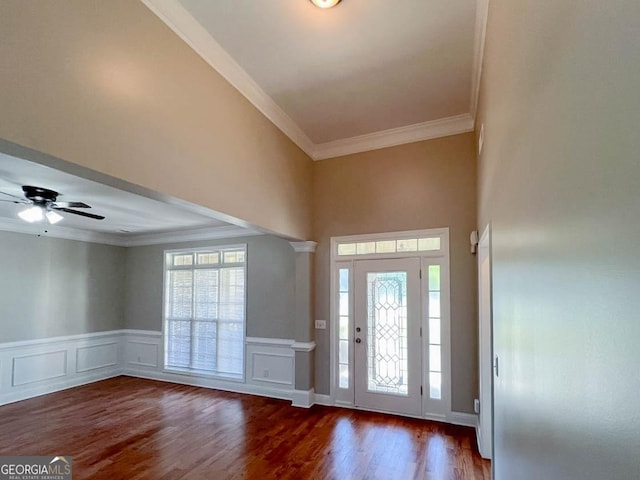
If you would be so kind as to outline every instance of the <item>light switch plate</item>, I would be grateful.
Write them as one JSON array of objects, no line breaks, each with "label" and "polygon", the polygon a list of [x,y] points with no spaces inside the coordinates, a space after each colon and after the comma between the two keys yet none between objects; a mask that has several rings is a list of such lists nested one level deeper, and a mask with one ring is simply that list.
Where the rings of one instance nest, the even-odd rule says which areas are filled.
[{"label": "light switch plate", "polygon": [[315,320],[315,328],[318,329],[326,329],[326,320]]}]

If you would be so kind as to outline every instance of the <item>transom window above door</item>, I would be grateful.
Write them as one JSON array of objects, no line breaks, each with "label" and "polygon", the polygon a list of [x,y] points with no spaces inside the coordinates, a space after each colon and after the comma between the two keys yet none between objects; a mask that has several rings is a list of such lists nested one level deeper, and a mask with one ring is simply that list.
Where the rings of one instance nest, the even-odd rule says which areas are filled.
[{"label": "transom window above door", "polygon": [[334,243],[334,255],[342,259],[346,257],[381,256],[388,257],[391,255],[404,256],[408,253],[429,254],[440,254],[443,246],[442,241],[442,235],[438,233],[423,235],[416,234],[413,232],[397,232],[392,234],[379,234],[375,235],[375,239],[371,238],[362,239],[362,236],[354,237],[343,237]]}]

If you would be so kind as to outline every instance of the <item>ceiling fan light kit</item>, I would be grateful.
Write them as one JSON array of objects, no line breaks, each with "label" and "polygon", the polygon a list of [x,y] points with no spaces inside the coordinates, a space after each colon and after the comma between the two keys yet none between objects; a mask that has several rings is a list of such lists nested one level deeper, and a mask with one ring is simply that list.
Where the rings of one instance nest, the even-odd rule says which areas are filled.
[{"label": "ceiling fan light kit", "polygon": [[323,9],[327,9],[336,6],[342,0],[310,0],[314,5],[318,7]]},{"label": "ceiling fan light kit", "polygon": [[54,224],[58,223],[59,221],[63,220],[64,217],[54,211],[48,211],[45,215],[46,218],[49,223],[53,225]]},{"label": "ceiling fan light kit", "polygon": [[40,206],[34,205],[18,213],[18,216],[25,221],[32,223],[41,221],[46,218],[47,222],[52,225],[57,223],[61,221],[64,217],[52,210],[47,211],[45,213],[45,208]]},{"label": "ceiling fan light kit", "polygon": [[18,216],[23,220],[30,223],[41,221],[44,219],[44,216],[42,208],[38,206],[32,206],[18,213]]}]

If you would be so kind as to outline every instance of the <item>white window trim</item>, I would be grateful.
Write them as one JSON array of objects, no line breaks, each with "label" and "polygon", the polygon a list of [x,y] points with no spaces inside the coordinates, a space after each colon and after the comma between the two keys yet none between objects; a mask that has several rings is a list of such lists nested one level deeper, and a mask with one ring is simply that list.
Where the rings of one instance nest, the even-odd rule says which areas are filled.
[{"label": "white window trim", "polygon": [[[214,245],[205,247],[169,249],[164,250],[162,259],[163,263],[162,324],[162,341],[159,347],[162,361],[161,371],[165,373],[180,375],[198,378],[209,378],[238,383],[246,383],[246,358],[247,354],[246,343],[248,280],[248,249],[246,243],[236,244]],[[166,330],[166,296],[167,292],[166,283],[168,267],[166,259],[168,254],[205,252],[213,250],[237,250],[244,249],[245,255],[245,262],[242,264],[227,264],[230,266],[244,265],[245,285],[244,305],[245,319],[242,334],[243,356],[242,374],[240,378],[236,376],[229,376],[221,374],[198,372],[190,370],[184,370],[176,368],[167,368],[165,355],[167,339]],[[194,267],[190,265],[190,270]]]},{"label": "white window trim", "polygon": [[[422,418],[443,421],[451,421],[451,331],[450,308],[450,264],[449,227],[432,229],[334,237],[331,237],[330,270],[330,404],[348,407],[353,407],[353,390],[354,368],[352,354],[353,349],[350,348],[350,387],[348,395],[352,400],[347,400],[345,395],[340,393],[347,390],[338,388],[338,349],[339,339],[337,310],[338,306],[338,273],[340,268],[349,268],[350,301],[349,306],[350,320],[353,325],[353,261],[374,259],[421,258],[421,268],[424,274],[428,265],[438,263],[441,267],[441,300],[442,370],[443,374],[442,399],[433,401],[429,398],[427,378],[428,374],[428,359],[426,353],[428,334],[422,334],[421,361],[423,373]],[[352,255],[337,255],[337,248],[339,243],[361,242],[439,236],[441,241],[440,250]],[[425,292],[428,296],[428,282],[423,281],[421,285],[421,324],[423,332],[428,332],[428,304],[424,302]],[[438,407],[433,409],[433,402],[439,403]],[[353,335],[350,331],[350,341]]]},{"label": "white window trim", "polygon": [[354,303],[353,299],[354,285],[354,277],[353,260],[344,260],[336,255],[337,260],[332,262],[331,269],[332,280],[331,291],[331,317],[330,321],[331,335],[330,347],[331,365],[331,380],[330,395],[333,401],[337,404],[341,404],[348,406],[353,404],[354,390],[354,384],[353,367],[354,363],[353,332],[351,327],[348,333],[349,347],[349,363],[350,367],[349,376],[349,389],[343,389],[338,387],[339,377],[338,355],[339,337],[339,315],[336,314],[339,307],[338,301],[339,297],[339,271],[342,269],[347,269],[349,273],[348,286],[349,284],[349,317],[352,325],[354,318]]},{"label": "white window trim", "polygon": [[449,421],[451,416],[451,343],[450,310],[450,274],[449,255],[438,258],[421,258],[421,268],[423,273],[422,282],[422,327],[423,331],[422,342],[422,358],[423,376],[429,376],[428,342],[429,322],[428,303],[423,300],[429,296],[428,271],[428,265],[440,265],[440,295],[441,361],[442,383],[440,400],[431,399],[429,393],[428,378],[424,378],[424,392],[422,398],[422,408],[423,418],[440,421]]}]

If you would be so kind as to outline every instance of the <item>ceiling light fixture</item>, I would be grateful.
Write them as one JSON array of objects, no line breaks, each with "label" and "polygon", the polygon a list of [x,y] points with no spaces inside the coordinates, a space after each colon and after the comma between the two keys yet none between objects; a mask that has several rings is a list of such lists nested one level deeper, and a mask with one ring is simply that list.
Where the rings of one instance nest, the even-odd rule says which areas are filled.
[{"label": "ceiling light fixture", "polygon": [[55,224],[61,221],[64,217],[56,212],[54,211],[48,211],[45,215],[49,224]]},{"label": "ceiling light fixture", "polygon": [[318,7],[323,9],[327,9],[336,6],[342,0],[310,0],[314,5]]},{"label": "ceiling light fixture", "polygon": [[18,216],[25,221],[31,223],[43,220],[44,218],[43,209],[39,206],[32,206],[18,213]]}]

